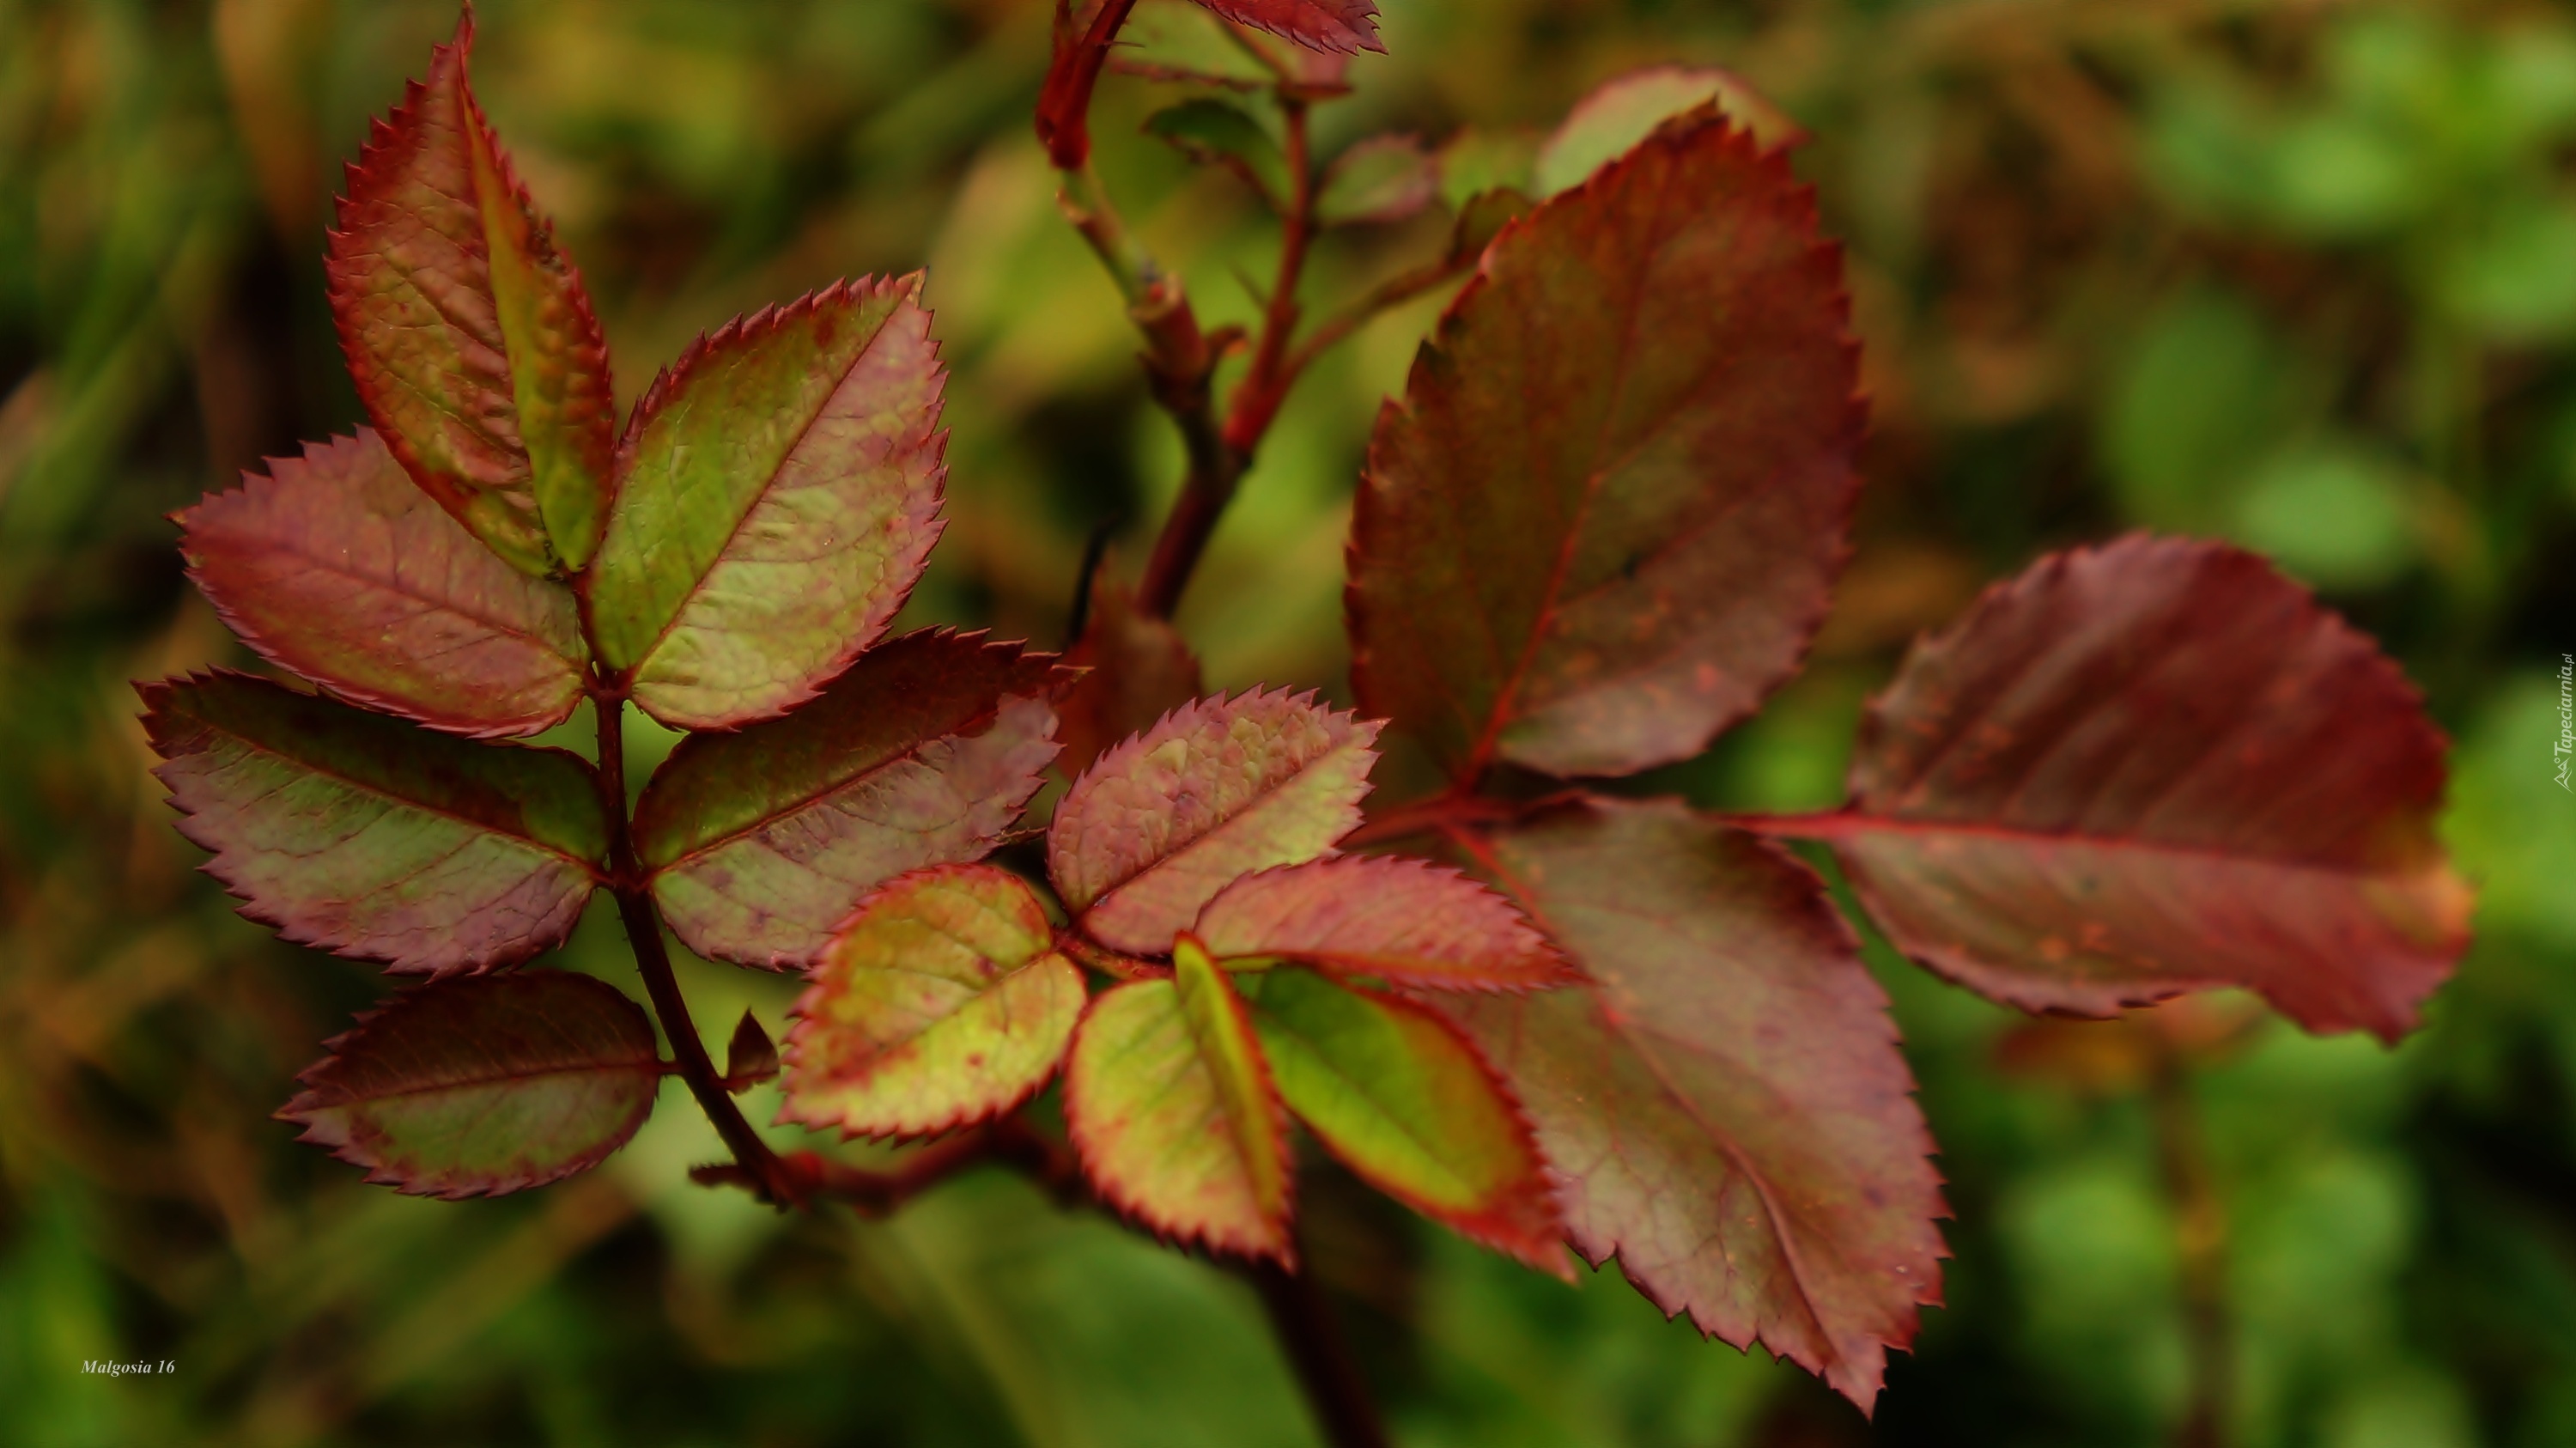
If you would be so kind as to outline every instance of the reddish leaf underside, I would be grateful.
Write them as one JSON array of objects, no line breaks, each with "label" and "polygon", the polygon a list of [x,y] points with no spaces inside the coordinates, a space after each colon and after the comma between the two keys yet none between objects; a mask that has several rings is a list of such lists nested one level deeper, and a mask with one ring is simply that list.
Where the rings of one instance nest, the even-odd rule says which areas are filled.
[{"label": "reddish leaf underside", "polygon": [[1377,8],[1373,0],[1197,0],[1200,4],[1220,17],[1282,36],[1310,49],[1347,54],[1362,50],[1384,52],[1376,31]]},{"label": "reddish leaf underside", "polygon": [[1521,990],[1576,981],[1559,954],[1508,900],[1450,869],[1419,860],[1373,856],[1345,856],[1263,871],[1234,881],[1207,904],[1193,932],[1217,959],[1274,957],[1298,961],[1335,975],[1371,978],[1402,986],[1458,990]]},{"label": "reddish leaf underside", "polygon": [[1920,643],[1862,723],[1847,813],[1818,820],[1874,917],[1911,956],[1982,993],[2028,1008],[2102,1014],[2200,987],[2246,985],[2313,1031],[2367,1029],[2393,1041],[2467,946],[2470,891],[2449,868],[2433,829],[2444,780],[2443,741],[2400,671],[2367,639],[2256,557],[2225,545],[2137,537],[2049,558],[1984,597],[1960,623]]},{"label": "reddish leaf underside", "polygon": [[1284,1117],[1243,1002],[1208,957],[1182,942],[1171,978],[1129,982],[1094,998],[1081,1020],[1066,1067],[1065,1108],[1068,1126],[1087,1173],[1105,1200],[1169,1240],[1295,1265],[1289,1228],[1292,1186]]},{"label": "reddish leaf underside", "polygon": [[474,30],[469,12],[451,44],[435,50],[427,82],[414,82],[349,171],[326,261],[332,307],[354,382],[373,422],[415,482],[522,572],[541,574],[586,563],[599,536],[614,445],[613,399],[604,344],[578,273],[557,248],[474,102],[465,73]]},{"label": "reddish leaf underside", "polygon": [[409,1194],[453,1199],[510,1192],[555,1181],[596,1166],[631,1138],[652,1110],[662,1071],[653,1025],[642,1010],[615,988],[582,974],[542,971],[441,981],[404,991],[326,1044],[327,1056],[301,1074],[304,1090],[277,1115],[306,1128],[300,1138],[368,1171],[367,1180]]},{"label": "reddish leaf underside", "polygon": [[591,581],[595,626],[604,662],[632,674],[635,703],[661,722],[685,729],[729,728],[785,712],[811,697],[881,635],[917,580],[938,535],[945,435],[937,431],[944,377],[916,276],[849,282],[731,323],[696,343],[647,390],[619,447],[617,495]]},{"label": "reddish leaf underside", "polygon": [[920,631],[874,649],[816,699],[787,717],[728,734],[700,734],[683,741],[655,774],[636,807],[637,846],[666,921],[700,955],[771,970],[805,965],[871,889],[909,869],[981,856],[997,843],[1035,792],[1055,751],[1048,696],[1066,681],[1054,658],[971,635]]},{"label": "reddish leaf underside", "polygon": [[1591,800],[1555,806],[1469,845],[1598,985],[1517,996],[1443,997],[1438,1007],[1464,1025],[1528,1112],[1559,1185],[1570,1241],[1596,1265],[1615,1254],[1630,1280],[1658,1306],[1741,1348],[1758,1340],[1868,1409],[1881,1383],[1885,1350],[1912,1341],[1920,1304],[1938,1303],[1941,1201],[1927,1134],[1882,993],[1859,962],[1854,942],[1813,875],[1772,846],[1667,802]]},{"label": "reddish leaf underside", "polygon": [[469,737],[525,736],[564,721],[581,698],[583,649],[573,594],[558,583],[521,574],[483,546],[412,482],[373,429],[306,447],[301,457],[271,459],[271,476],[245,474],[241,488],[209,496],[178,516],[191,576],[232,629],[263,656],[354,701]]},{"label": "reddish leaf underside", "polygon": [[467,742],[241,674],[218,674],[144,686],[145,729],[165,763],[158,768],[189,839],[215,853],[205,868],[245,902],[242,914],[277,928],[286,939],[385,964],[396,973],[441,975],[513,965],[561,942],[576,923],[606,855],[606,826],[589,765],[565,751]]},{"label": "reddish leaf underside", "polygon": [[1137,611],[1130,588],[1104,578],[1094,582],[1089,616],[1080,639],[1065,657],[1065,664],[1090,670],[1067,690],[1059,705],[1062,752],[1056,763],[1068,776],[1077,776],[1116,742],[1147,729],[1167,713],[1190,702],[1202,693],[1200,663],[1178,631],[1167,621]]},{"label": "reddish leaf underside", "polygon": [[1104,945],[1134,954],[1162,954],[1217,892],[1245,873],[1317,858],[1357,825],[1378,726],[1317,705],[1312,695],[1254,691],[1230,700],[1215,696],[1191,704],[1103,755],[1074,785],[1056,812],[1048,836],[1049,871],[1059,895],[1087,934]]},{"label": "reddish leaf underside", "polygon": [[1404,401],[1381,412],[1355,511],[1348,605],[1361,707],[1420,737],[1463,780],[1499,758],[1558,775],[1619,775],[1694,755],[1794,669],[1823,612],[1842,554],[1863,417],[1837,249],[1820,236],[1811,192],[1739,129],[1706,120],[1661,131],[1620,161],[1506,229],[1417,358]]},{"label": "reddish leaf underside", "polygon": [[1335,984],[1317,974],[1293,968],[1262,973],[1243,982],[1258,1038],[1280,1097],[1325,1146],[1371,1184],[1471,1239],[1563,1277],[1569,1275],[1551,1183],[1528,1124],[1480,1056],[1447,1021],[1420,1005]]},{"label": "reddish leaf underside", "polygon": [[1008,1113],[1044,1085],[1062,1058],[1088,996],[1078,967],[1051,948],[1053,929],[1035,893],[1017,877],[992,866],[965,864],[915,871],[885,886],[870,898],[818,958],[786,1045],[790,1072],[780,1119],[867,1136],[918,1136],[942,1132]]}]

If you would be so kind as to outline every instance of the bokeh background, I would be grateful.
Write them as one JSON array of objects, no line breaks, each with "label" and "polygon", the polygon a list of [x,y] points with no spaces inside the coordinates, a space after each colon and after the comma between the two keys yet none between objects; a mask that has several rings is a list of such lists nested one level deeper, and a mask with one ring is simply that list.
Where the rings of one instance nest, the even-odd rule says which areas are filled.
[{"label": "bokeh background", "polygon": [[[1910,637],[2043,550],[2140,525],[2228,536],[2266,551],[2387,642],[2457,742],[2447,838],[2483,887],[2479,942],[2422,1033],[2394,1052],[2214,1009],[2124,1026],[2030,1026],[1879,954],[1955,1206],[1947,1293],[1869,1424],[1794,1371],[1671,1325],[1612,1275],[1567,1288],[1460,1245],[1327,1172],[1307,1188],[1310,1248],[1406,1445],[2162,1444],[2188,1411],[2196,1354],[2227,1369],[2231,1442],[2324,1448],[2539,1448],[2576,1442],[2576,801],[2552,784],[2559,659],[2576,644],[2576,19],[2566,4],[2094,0],[1383,0],[1388,56],[1362,58],[1321,134],[1547,125],[1598,80],[1653,61],[1719,62],[1750,76],[1814,134],[1799,163],[1845,241],[1876,419],[1856,555],[1813,663],[1760,720],[1646,785],[1737,808],[1831,803],[1858,709]],[[506,1200],[447,1206],[367,1187],[267,1117],[327,1037],[383,989],[372,969],[283,946],[233,915],[160,803],[127,681],[245,657],[183,580],[167,513],[267,456],[357,421],[326,317],[319,260],[337,169],[455,21],[444,0],[0,0],[0,1441],[15,1445],[1309,1445],[1315,1438],[1251,1297],[1232,1279],[993,1175],[959,1181],[887,1222],[782,1219],[682,1176],[717,1149],[677,1091],[634,1147],[593,1176]],[[951,527],[912,614],[1060,642],[1086,537],[1112,529],[1111,568],[1134,569],[1180,470],[1108,285],[1062,223],[1026,120],[1047,55],[1048,0],[487,0],[477,86],[600,301],[627,399],[698,330],[849,273],[927,268],[951,371]],[[1315,373],[1283,417],[1181,615],[1216,685],[1341,681],[1340,548],[1365,427],[1436,310],[1436,298],[1382,319]],[[1172,88],[1113,78],[1095,122],[1109,184],[1213,320],[1248,316],[1267,243],[1245,194],[1136,135]],[[1315,295],[1357,286],[1438,246],[1432,219],[1329,241]],[[711,1032],[748,1006],[778,1028],[789,983],[696,965],[686,979]],[[590,921],[567,960],[624,980],[614,922]],[[171,1359],[167,1378],[87,1377],[87,1359]]]}]

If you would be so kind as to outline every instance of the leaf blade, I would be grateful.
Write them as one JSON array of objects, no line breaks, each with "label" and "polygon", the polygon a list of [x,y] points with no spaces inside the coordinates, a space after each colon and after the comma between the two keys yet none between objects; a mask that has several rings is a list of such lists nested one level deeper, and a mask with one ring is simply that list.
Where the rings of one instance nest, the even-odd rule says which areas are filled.
[{"label": "leaf blade", "polygon": [[1225,19],[1273,33],[1312,50],[1348,54],[1363,50],[1384,51],[1375,31],[1377,10],[1374,0],[1197,0],[1202,6]]},{"label": "leaf blade", "polygon": [[1806,139],[1802,128],[1737,74],[1719,68],[1664,65],[1642,68],[1604,82],[1571,108],[1565,119],[1542,145],[1534,161],[1532,179],[1539,195],[1550,195],[1576,185],[1651,134],[1659,125],[1701,106],[1713,104],[1767,149],[1795,145]]},{"label": "leaf blade", "polygon": [[1343,856],[1248,874],[1225,888],[1203,909],[1194,932],[1218,959],[1272,956],[1291,959],[1334,975],[1371,977],[1404,987],[1450,990],[1524,990],[1570,983],[1577,979],[1556,949],[1504,898],[1453,870],[1424,861],[1382,856]]}]

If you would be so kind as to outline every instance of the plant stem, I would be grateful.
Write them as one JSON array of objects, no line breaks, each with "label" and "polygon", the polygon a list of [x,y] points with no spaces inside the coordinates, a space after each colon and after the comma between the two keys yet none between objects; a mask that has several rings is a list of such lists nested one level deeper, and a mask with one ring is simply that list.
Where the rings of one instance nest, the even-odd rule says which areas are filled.
[{"label": "plant stem", "polygon": [[2224,1207],[2216,1191],[2185,1066],[2173,1050],[2162,1052],[2149,1084],[2149,1107],[2154,1122],[2161,1170],[2175,1212],[2179,1288],[2187,1352],[2188,1389],[2186,1413],[2174,1439],[2177,1448],[2224,1448],[2233,1393],[2233,1340],[2226,1299],[2226,1223]]},{"label": "plant stem", "polygon": [[610,831],[611,887],[644,984],[681,1076],[741,1168],[744,1182],[761,1200],[783,1208],[801,1205],[808,1190],[743,1116],[726,1088],[687,1009],[661,934],[661,922],[637,861],[628,817],[622,738],[623,698],[601,690],[592,699],[597,722],[598,779]]},{"label": "plant stem", "polygon": [[1257,1290],[1277,1338],[1296,1371],[1303,1390],[1318,1415],[1327,1440],[1337,1448],[1386,1448],[1389,1441],[1373,1400],[1331,1306],[1311,1277],[1264,1260],[1237,1268]]}]

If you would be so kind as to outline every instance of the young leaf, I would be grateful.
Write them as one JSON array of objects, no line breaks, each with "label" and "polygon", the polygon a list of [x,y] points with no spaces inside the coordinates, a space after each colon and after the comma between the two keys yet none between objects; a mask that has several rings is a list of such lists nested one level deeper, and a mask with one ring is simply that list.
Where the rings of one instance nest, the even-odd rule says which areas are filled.
[{"label": "young leaf", "polygon": [[1961,622],[1918,645],[1863,723],[1847,813],[1819,821],[1874,916],[1909,955],[1983,993],[2030,1009],[2102,1014],[2200,987],[2246,985],[2313,1031],[2366,1029],[2394,1041],[2467,945],[2470,891],[2448,867],[2433,827],[2444,784],[2443,741],[2398,669],[2372,643],[2253,555],[2219,544],[2131,537],[2102,548],[2052,556],[1985,596]]},{"label": "young leaf", "polygon": [[1544,988],[1576,980],[1558,953],[1507,900],[1452,870],[1415,859],[1348,855],[1249,874],[1225,888],[1203,909],[1194,932],[1217,959],[1273,957],[1298,961],[1335,975],[1366,977],[1413,988],[1482,990]]},{"label": "young leaf", "polygon": [[1374,0],[1197,0],[1200,4],[1222,18],[1276,34],[1310,49],[1348,54],[1364,49],[1383,53],[1384,47],[1375,34],[1377,9]]},{"label": "young leaf", "polygon": [[654,1028],[642,1009],[613,987],[590,977],[564,971],[540,970],[503,976],[444,980],[404,991],[326,1044],[327,1056],[300,1075],[304,1090],[276,1115],[305,1128],[300,1140],[324,1146],[346,1162],[369,1169],[366,1180],[409,1194],[455,1199],[507,1193],[552,1182],[594,1167],[633,1136],[653,1107],[662,1072]]},{"label": "young leaf", "polygon": [[1176,952],[1173,977],[1125,983],[1095,998],[1081,1020],[1069,1058],[1064,1102],[1068,1126],[1087,1173],[1106,1200],[1168,1239],[1294,1266],[1289,1227],[1292,1179],[1281,1110],[1244,1004],[1207,956],[1184,938]]},{"label": "young leaf", "polygon": [[403,103],[375,127],[358,164],[350,168],[326,262],[332,308],[357,390],[379,432],[414,480],[479,538],[525,573],[582,567],[599,537],[614,446],[613,400],[604,342],[577,272],[560,252],[479,111],[466,78],[474,25],[469,10],[450,45],[436,48],[427,81],[408,85]]},{"label": "young leaf", "polygon": [[1493,129],[1464,126],[1441,145],[1435,158],[1440,200],[1454,210],[1464,211],[1475,198],[1499,191],[1529,192],[1533,185],[1534,156],[1540,140],[1531,132],[1520,129]]},{"label": "young leaf", "polygon": [[1544,1270],[1564,1274],[1563,1228],[1531,1129],[1472,1047],[1444,1020],[1420,1005],[1344,988],[1306,970],[1269,972],[1248,989],[1252,1020],[1281,1099],[1331,1151],[1372,1184],[1468,1237]]},{"label": "young leaf", "polygon": [[1036,895],[1017,877],[992,866],[949,865],[907,874],[873,894],[818,958],[788,1039],[789,1079],[781,1118],[866,1136],[930,1135],[1004,1114],[1034,1094],[1056,1070],[1087,999],[1079,968],[1051,947],[1053,929]]},{"label": "young leaf", "polygon": [[1038,787],[1054,751],[1047,695],[1063,681],[1053,659],[975,636],[920,631],[876,648],[813,701],[787,717],[729,734],[699,734],[681,742],[648,784],[636,809],[636,843],[665,918],[680,939],[701,955],[763,969],[800,968],[876,885],[914,868],[981,856],[1000,840]]},{"label": "young leaf", "polygon": [[1711,103],[1766,150],[1798,145],[1805,139],[1804,130],[1739,76],[1723,69],[1656,66],[1628,73],[1598,87],[1575,106],[1541,148],[1535,160],[1534,179],[1539,195],[1550,195],[1578,184],[1604,165],[1634,147],[1667,120]]},{"label": "young leaf", "polygon": [[514,965],[562,941],[577,921],[605,859],[607,829],[591,769],[563,750],[474,744],[235,673],[144,685],[145,726],[188,839],[216,853],[205,868],[246,903],[241,912],[293,941],[383,963],[393,972],[441,975]]},{"label": "young leaf", "polygon": [[564,721],[581,698],[584,658],[574,596],[559,584],[520,573],[483,547],[411,481],[372,429],[307,447],[300,458],[271,459],[271,477],[245,474],[242,488],[210,496],[178,516],[191,576],[228,625],[263,656],[354,701],[469,737],[525,736]]},{"label": "young leaf", "polygon": [[1594,987],[1440,1000],[1512,1087],[1556,1172],[1570,1243],[1597,1265],[1615,1253],[1631,1280],[1666,1313],[1687,1311],[1701,1330],[1744,1348],[1758,1339],[1867,1408],[1880,1384],[1885,1350],[1912,1340],[1919,1304],[1937,1303],[1940,1199],[1931,1146],[1882,996],[1814,875],[1771,846],[1665,801],[1631,803],[1592,798],[1549,809],[1477,842],[1475,852],[1598,985]]},{"label": "young leaf", "polygon": [[595,565],[591,594],[598,645],[607,665],[631,673],[635,703],[658,721],[684,729],[728,728],[784,712],[810,697],[880,636],[916,581],[937,536],[945,435],[936,431],[943,379],[915,277],[847,283],[729,324],[691,346],[647,391],[619,448],[617,497]]},{"label": "young leaf", "polygon": [[1317,217],[1327,225],[1341,225],[1400,222],[1420,212],[1440,195],[1439,161],[1416,135],[1392,134],[1365,138],[1345,150],[1326,171],[1316,198]]},{"label": "young leaf", "polygon": [[1130,588],[1107,580],[1096,580],[1082,637],[1063,659],[1068,667],[1083,667],[1089,671],[1068,687],[1058,705],[1061,752],[1055,764],[1070,777],[1077,776],[1116,742],[1151,727],[1162,716],[1198,697],[1202,691],[1200,663],[1178,631],[1167,621],[1137,611]]},{"label": "young leaf", "polygon": [[780,1073],[780,1060],[777,1048],[752,1012],[746,1008],[729,1042],[724,1082],[729,1091],[739,1092],[753,1085],[773,1079]]},{"label": "young leaf", "polygon": [[1556,198],[1504,232],[1416,359],[1405,402],[1381,413],[1354,519],[1349,603],[1356,685],[1365,713],[1391,716],[1465,779],[1499,758],[1554,774],[1623,774],[1693,755],[1793,669],[1822,615],[1842,550],[1863,417],[1837,250],[1819,236],[1812,195],[1796,184],[1782,155],[1760,153],[1742,131],[1711,121],[1661,132],[1581,189]]},{"label": "young leaf", "polygon": [[1208,900],[1242,874],[1319,857],[1357,825],[1378,726],[1319,706],[1311,696],[1255,691],[1231,700],[1215,696],[1192,704],[1103,755],[1076,783],[1056,811],[1048,836],[1049,871],[1059,895],[1087,934],[1114,949],[1151,956],[1169,949],[1175,933],[1191,926]]},{"label": "young leaf", "polygon": [[1221,99],[1200,96],[1158,111],[1145,122],[1145,130],[1199,164],[1221,166],[1235,174],[1275,211],[1293,191],[1285,157],[1277,141],[1253,117],[1234,104]]}]

